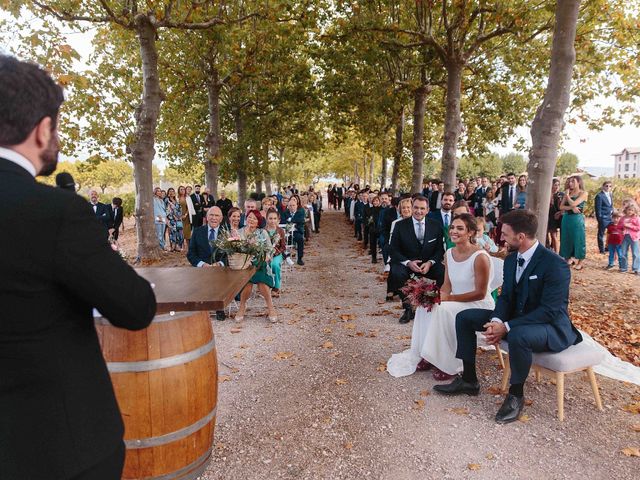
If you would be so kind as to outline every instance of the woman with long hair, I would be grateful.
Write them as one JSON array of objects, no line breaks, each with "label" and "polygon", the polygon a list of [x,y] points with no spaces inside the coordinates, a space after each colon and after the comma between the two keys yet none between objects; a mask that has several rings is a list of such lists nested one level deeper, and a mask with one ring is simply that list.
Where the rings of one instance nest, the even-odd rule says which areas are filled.
[{"label": "woman with long hair", "polygon": [[559,209],[564,212],[562,217],[560,233],[561,238],[560,243],[560,254],[567,262],[577,270],[581,270],[583,267],[582,263],[586,257],[586,244],[585,221],[583,213],[586,202],[588,198],[588,193],[584,189],[583,179],[579,175],[575,175],[568,178],[566,184],[568,188],[564,195]]},{"label": "woman with long hair", "polygon": [[[236,322],[243,322],[245,313],[247,301],[251,295],[253,289],[253,285],[257,285],[260,292],[265,300],[268,311],[267,317],[272,323],[276,323],[278,319],[272,300],[271,291],[275,284],[273,275],[270,268],[271,258],[270,254],[265,260],[255,265],[257,270],[248,283],[241,292],[240,299],[240,304],[235,318]],[[258,227],[263,221],[262,215],[256,210],[251,210],[246,215],[245,221],[246,225],[242,228],[238,230],[238,236],[245,240],[249,239],[272,247],[269,233],[264,229]]]},{"label": "woman with long hair", "polygon": [[182,252],[184,242],[183,229],[182,212],[180,203],[176,197],[175,189],[171,187],[167,191],[167,195],[165,199],[165,203],[167,214],[170,247],[171,251],[175,251]]},{"label": "woman with long hair", "polygon": [[526,175],[519,175],[517,186],[516,201],[514,205],[514,209],[526,209],[527,191],[527,187],[528,179]]},{"label": "woman with long hair", "polygon": [[236,236],[240,227],[241,216],[242,212],[238,207],[231,207],[228,212],[227,227],[232,235]]},{"label": "woman with long hair", "polygon": [[191,198],[187,195],[185,186],[180,185],[178,188],[178,202],[180,206],[181,212],[181,217],[183,228],[183,237],[188,251],[189,244],[191,237],[192,230],[191,229],[191,219],[189,207],[189,203],[191,203],[193,209]]},{"label": "woman with long hair", "polygon": [[304,265],[303,257],[304,253],[304,239],[305,217],[306,213],[305,208],[302,207],[300,203],[300,197],[297,195],[292,195],[288,203],[287,210],[285,213],[285,222],[288,224],[293,224],[295,229],[292,234],[294,243],[296,244],[297,250],[297,265]]},{"label": "woman with long hair", "polygon": [[269,235],[272,244],[274,248],[274,252],[271,261],[271,268],[274,278],[274,285],[272,291],[272,295],[279,298],[281,285],[281,267],[286,249],[286,235],[283,229],[279,225],[280,216],[275,208],[271,208],[267,213],[266,224],[266,230]]}]

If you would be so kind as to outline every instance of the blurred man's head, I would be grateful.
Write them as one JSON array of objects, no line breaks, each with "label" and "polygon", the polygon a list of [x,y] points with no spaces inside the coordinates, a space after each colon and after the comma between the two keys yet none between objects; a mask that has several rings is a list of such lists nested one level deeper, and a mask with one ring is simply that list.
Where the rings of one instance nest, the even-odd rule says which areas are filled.
[{"label": "blurred man's head", "polygon": [[58,133],[57,128],[59,109],[64,100],[63,91],[44,70],[34,64],[20,61],[13,57],[0,55],[0,146],[10,149],[26,158],[34,167],[37,175],[47,176],[54,172],[57,166],[59,149]]}]

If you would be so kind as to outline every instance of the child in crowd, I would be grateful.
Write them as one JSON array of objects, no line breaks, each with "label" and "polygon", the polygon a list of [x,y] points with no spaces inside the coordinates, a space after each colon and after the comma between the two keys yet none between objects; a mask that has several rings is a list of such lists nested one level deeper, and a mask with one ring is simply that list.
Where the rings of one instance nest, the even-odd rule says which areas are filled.
[{"label": "child in crowd", "polygon": [[623,239],[623,228],[619,224],[621,215],[617,212],[612,213],[612,222],[607,227],[607,246],[609,253],[609,260],[606,268],[610,269],[614,267],[616,256],[621,270],[622,268],[621,251],[622,247],[621,247]]},{"label": "child in crowd", "polygon": [[640,219],[638,216],[638,208],[634,202],[627,205],[623,211],[624,216],[620,220],[619,224],[623,229],[623,237],[620,256],[620,272],[626,272],[628,267],[628,249],[631,248],[632,256],[632,273],[636,274],[640,274]]},{"label": "child in crowd", "polygon": [[476,238],[476,244],[490,253],[494,253],[498,252],[498,248],[494,241],[489,236],[486,231],[486,225],[485,220],[481,217],[476,217],[476,223],[478,227]]}]

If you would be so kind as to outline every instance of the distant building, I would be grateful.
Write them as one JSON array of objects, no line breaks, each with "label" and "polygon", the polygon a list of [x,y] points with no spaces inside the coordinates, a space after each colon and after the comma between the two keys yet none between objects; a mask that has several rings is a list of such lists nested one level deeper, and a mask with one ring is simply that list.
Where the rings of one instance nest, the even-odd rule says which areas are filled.
[{"label": "distant building", "polygon": [[614,178],[640,178],[640,147],[633,148],[625,148],[619,153],[613,154],[614,158]]}]

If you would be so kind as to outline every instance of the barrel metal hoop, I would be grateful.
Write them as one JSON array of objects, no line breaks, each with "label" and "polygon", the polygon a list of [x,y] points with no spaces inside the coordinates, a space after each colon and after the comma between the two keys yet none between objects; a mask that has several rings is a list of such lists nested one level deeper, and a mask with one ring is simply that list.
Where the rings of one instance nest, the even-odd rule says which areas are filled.
[{"label": "barrel metal hoop", "polygon": [[107,362],[107,366],[110,373],[146,372],[175,366],[187,363],[195,360],[215,349],[215,337],[212,336],[211,340],[206,344],[196,349],[180,354],[153,360],[128,362]]},{"label": "barrel metal hoop", "polygon": [[[194,480],[200,476],[204,471],[210,458],[212,451],[208,450],[195,461],[180,469],[170,473],[158,476],[149,477],[145,477],[139,480],[174,480],[179,478],[181,480]],[[193,468],[194,470],[186,476],[182,476],[192,470]]]},{"label": "barrel metal hoop", "polygon": [[149,448],[164,445],[185,438],[201,429],[211,421],[215,417],[217,408],[215,406],[214,409],[201,419],[194,423],[182,429],[166,434],[154,437],[150,437],[139,439],[133,439],[125,440],[126,449],[136,449]]},{"label": "barrel metal hoop", "polygon": [[[177,320],[187,317],[192,316],[194,312],[176,312],[172,314],[170,313],[167,314],[157,315],[153,318],[152,324],[160,323]],[[113,326],[105,317],[99,317],[94,317],[95,323],[102,326]]]}]

